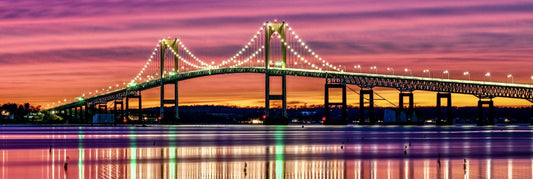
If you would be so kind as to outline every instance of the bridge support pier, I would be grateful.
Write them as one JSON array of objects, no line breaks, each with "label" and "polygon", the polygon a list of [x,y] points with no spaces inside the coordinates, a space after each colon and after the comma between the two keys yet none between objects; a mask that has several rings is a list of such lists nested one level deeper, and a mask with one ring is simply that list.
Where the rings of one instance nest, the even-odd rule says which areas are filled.
[{"label": "bridge support pier", "polygon": [[[412,91],[401,91],[399,94],[399,114],[402,114],[400,113],[404,112],[406,113],[406,117],[405,121],[401,121],[400,115],[398,115],[397,122],[398,123],[407,122],[412,122],[413,115],[414,109],[414,97]],[[405,109],[404,108],[404,98],[407,97],[409,101],[407,110]]]},{"label": "bridge support pier", "polygon": [[[481,126],[482,125],[494,125],[494,105],[492,99],[487,100],[483,100],[480,98],[478,102],[478,116],[477,125]],[[487,120],[484,119],[483,114],[483,105],[488,105],[488,113]]]},{"label": "bridge support pier", "polygon": [[88,122],[89,124],[89,120],[93,120],[89,118],[88,108],[88,104],[86,102],[85,105],[84,103],[82,107],[83,109],[83,114],[84,118],[83,123],[87,124]]},{"label": "bridge support pier", "polygon": [[[376,123],[376,121],[374,115],[374,101],[373,90],[371,89],[366,89],[368,90],[362,89],[360,91],[360,110],[359,108],[360,117],[359,124],[362,125],[375,125]],[[369,102],[369,106],[367,108],[365,105],[365,95],[368,95]],[[369,116],[368,117],[368,121],[365,117],[365,113],[368,109],[368,111]]]},{"label": "bridge support pier", "polygon": [[[325,110],[325,119],[324,124],[327,125],[344,125],[348,124],[347,109],[346,85],[345,83],[329,83],[327,79],[326,78],[325,91],[325,100],[324,104]],[[339,102],[330,102],[329,99],[329,89],[336,89],[334,88],[338,88],[342,89],[342,100],[339,104]],[[341,119],[331,119],[330,114],[330,106],[336,106],[341,104],[342,108],[342,112]]]},{"label": "bridge support pier", "polygon": [[533,125],[533,105],[531,106],[530,119],[530,125]]},{"label": "bridge support pier", "polygon": [[[437,118],[436,121],[436,125],[449,125],[453,124],[452,113],[451,93],[443,93],[439,92],[438,94],[437,92],[436,111]],[[446,99],[446,117],[444,120],[442,117],[442,112],[441,99],[444,98]]]},{"label": "bridge support pier", "polygon": [[[164,90],[164,85],[161,86],[161,93],[160,100],[161,98],[160,105],[160,118],[159,120],[165,119],[164,110],[164,105],[167,104],[174,104],[175,108],[175,113],[173,122],[176,122],[177,119],[179,119],[178,106],[178,83],[177,81],[174,85],[174,95],[175,99],[165,99]],[[140,97],[139,100],[140,102]]]},{"label": "bridge support pier", "polygon": [[76,118],[78,119],[78,123],[83,123],[84,118],[83,115],[83,108],[80,104],[79,106],[76,106]]},{"label": "bridge support pier", "polygon": [[[178,93],[178,83],[177,81],[174,85],[174,95],[175,99],[165,99],[165,85],[161,86],[161,101],[160,105],[161,105],[159,112],[159,115],[160,119],[158,120],[161,120],[165,119],[165,104],[174,104],[174,105],[176,109],[174,117],[179,117],[178,114],[178,97],[177,99]],[[175,121],[179,118],[175,118],[172,122],[177,122]],[[140,102],[140,97],[139,100]],[[166,121],[169,122],[171,121]]]},{"label": "bridge support pier", "polygon": [[78,115],[78,108],[76,105],[73,109],[73,116],[75,121],[79,120]]},{"label": "bridge support pier", "polygon": [[138,100],[138,118],[138,122],[142,122],[142,108],[141,95],[140,90],[138,95],[132,95],[128,94],[126,95],[125,106],[125,116],[123,117],[127,118],[127,117],[130,113],[129,104],[129,100],[133,98],[137,98]]},{"label": "bridge support pier", "polygon": [[[115,100],[114,103],[114,107],[115,123],[116,123],[125,117],[124,112],[125,114],[124,109],[124,101],[122,100]],[[118,110],[117,106],[120,105],[120,110]]]},{"label": "bridge support pier", "polygon": [[98,104],[98,110],[103,113],[107,113],[107,104]]},{"label": "bridge support pier", "polygon": [[[179,100],[178,102],[179,99],[178,91],[179,93],[178,88],[178,83],[180,82],[176,81],[174,85],[174,92],[175,90],[174,97],[175,113],[174,118],[177,120],[179,120]],[[139,99],[139,105],[141,105],[140,98]],[[140,91],[139,94],[140,96]],[[143,108],[138,108],[141,109]]]},{"label": "bridge support pier", "polygon": [[[286,99],[286,75],[273,75],[266,72],[265,75],[266,76],[265,81],[265,109],[264,124],[288,124],[287,114]],[[273,76],[277,76],[281,77],[282,81],[282,93],[279,95],[272,95],[270,92],[270,77]],[[282,103],[281,116],[277,117],[271,116],[270,111],[270,101],[272,101],[273,100],[281,100]]]}]

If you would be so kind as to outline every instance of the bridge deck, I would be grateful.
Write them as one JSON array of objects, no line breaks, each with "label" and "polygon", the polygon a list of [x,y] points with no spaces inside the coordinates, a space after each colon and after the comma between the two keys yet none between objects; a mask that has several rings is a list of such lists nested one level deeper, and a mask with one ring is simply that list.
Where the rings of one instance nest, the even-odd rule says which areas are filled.
[{"label": "bridge deck", "polygon": [[[274,75],[284,75],[323,78],[330,78],[334,82],[351,84],[366,88],[380,87],[393,88],[403,91],[411,91],[418,90],[464,94],[470,94],[478,97],[487,98],[501,97],[525,99],[533,102],[533,85],[505,83],[463,80],[434,78],[406,76],[346,72],[322,71],[302,69],[284,68],[269,68],[268,73]],[[88,98],[82,101],[70,103],[50,109],[63,109],[81,105],[85,103],[98,104],[126,97],[126,94],[161,86],[161,83],[168,84],[184,80],[206,76],[213,75],[237,73],[266,73],[265,67],[239,67],[237,68],[228,68],[208,69],[184,72],[171,76],[167,76],[162,79],[158,79],[138,84],[134,86],[113,91]]]}]

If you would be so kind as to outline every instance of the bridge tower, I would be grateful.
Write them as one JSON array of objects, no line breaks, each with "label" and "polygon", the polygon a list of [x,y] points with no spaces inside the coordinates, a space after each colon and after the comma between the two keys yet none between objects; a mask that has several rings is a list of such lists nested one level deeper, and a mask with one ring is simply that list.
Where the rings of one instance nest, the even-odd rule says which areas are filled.
[{"label": "bridge tower", "polygon": [[[178,42],[177,38],[175,39],[162,39],[160,43],[160,58],[161,56],[160,63],[160,119],[164,119],[165,118],[164,113],[164,105],[167,104],[174,104],[175,108],[175,113],[174,117],[175,119],[179,119],[178,105],[179,104],[178,99],[178,82],[177,80],[174,84],[174,99],[165,100],[165,96],[164,91],[164,86],[165,84],[163,79],[165,76],[164,61],[165,53],[167,49],[167,47],[173,49],[176,54],[178,53]],[[174,55],[174,71],[173,73],[169,73],[169,75],[177,73],[179,68],[178,67],[178,57]]]},{"label": "bridge tower", "polygon": [[[286,42],[286,26],[286,22],[268,22],[268,20],[265,24],[265,86],[265,114],[264,118],[267,123],[273,122],[276,123],[284,123],[288,122],[286,118],[287,118],[286,102],[286,75],[278,74],[272,74],[269,70],[270,62],[270,43],[271,37],[274,33],[278,33],[281,37],[282,40],[281,45],[281,53],[282,58],[281,64],[281,68],[286,68],[286,49],[287,51]],[[270,116],[270,100],[282,100],[282,108],[281,117],[282,121],[275,122],[268,120],[272,120],[272,116]],[[281,95],[272,95],[270,92],[270,76],[280,76],[282,80],[282,91]]]}]

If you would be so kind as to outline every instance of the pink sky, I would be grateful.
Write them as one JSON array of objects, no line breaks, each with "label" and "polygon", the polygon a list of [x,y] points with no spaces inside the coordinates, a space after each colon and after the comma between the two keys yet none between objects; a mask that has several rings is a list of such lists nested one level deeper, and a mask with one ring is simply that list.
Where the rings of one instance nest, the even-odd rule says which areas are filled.
[{"label": "pink sky", "polygon": [[[460,79],[463,71],[470,71],[473,80],[483,80],[483,73],[491,72],[494,81],[505,82],[507,74],[512,74],[516,83],[529,83],[533,65],[533,3],[529,1],[415,1],[272,1],[119,1],[45,1],[32,0],[28,1],[0,1],[0,103],[14,102],[19,103],[27,102],[42,106],[65,99],[72,100],[81,94],[131,80],[142,67],[159,39],[168,36],[180,38],[194,53],[204,59],[214,59],[220,61],[231,56],[246,44],[263,22],[275,19],[285,20],[319,54],[329,62],[350,67],[359,63],[368,73],[368,67],[375,65],[380,73],[386,73],[387,66],[394,68],[397,74],[405,68],[411,68],[414,76],[426,76],[422,69],[430,69],[435,77],[440,77],[443,70],[449,70],[452,78]],[[215,104],[249,106],[263,106],[264,76],[259,74],[249,75],[235,74],[194,79],[180,82],[180,104]],[[288,101],[290,105],[323,103],[323,79],[291,77],[289,81]],[[415,101],[418,106],[435,106],[435,93],[416,91]],[[476,98],[468,95],[456,95],[453,105],[466,106],[476,105]],[[157,89],[144,92],[145,106],[157,106]],[[496,99],[496,105],[531,105],[525,100]],[[397,91],[393,89],[378,89],[378,93],[393,101],[397,101]],[[349,103],[356,105],[355,94],[349,94]]]}]

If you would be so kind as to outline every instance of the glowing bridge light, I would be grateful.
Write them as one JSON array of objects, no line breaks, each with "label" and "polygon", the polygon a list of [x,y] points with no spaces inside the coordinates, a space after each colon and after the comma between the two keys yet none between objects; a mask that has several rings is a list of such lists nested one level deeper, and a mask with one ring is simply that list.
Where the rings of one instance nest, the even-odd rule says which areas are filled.
[{"label": "glowing bridge light", "polygon": [[489,79],[489,83],[491,80],[491,76],[490,72],[487,72],[484,77],[483,81],[487,80],[486,79],[487,76]]},{"label": "glowing bridge light", "polygon": [[463,77],[461,78],[464,78],[464,76],[468,76],[468,80],[470,80],[470,74],[467,70],[466,72],[463,72]]},{"label": "glowing bridge light", "polygon": [[430,73],[429,69],[425,69],[424,68],[423,73],[428,73],[428,78],[431,78],[431,71]]},{"label": "glowing bridge light", "polygon": [[392,71],[392,75],[394,75],[394,68],[387,68],[387,71]]},{"label": "glowing bridge light", "polygon": [[507,83],[508,81],[508,79],[511,78],[511,83],[514,83],[514,76],[513,78],[512,74],[508,74],[506,80]]}]

